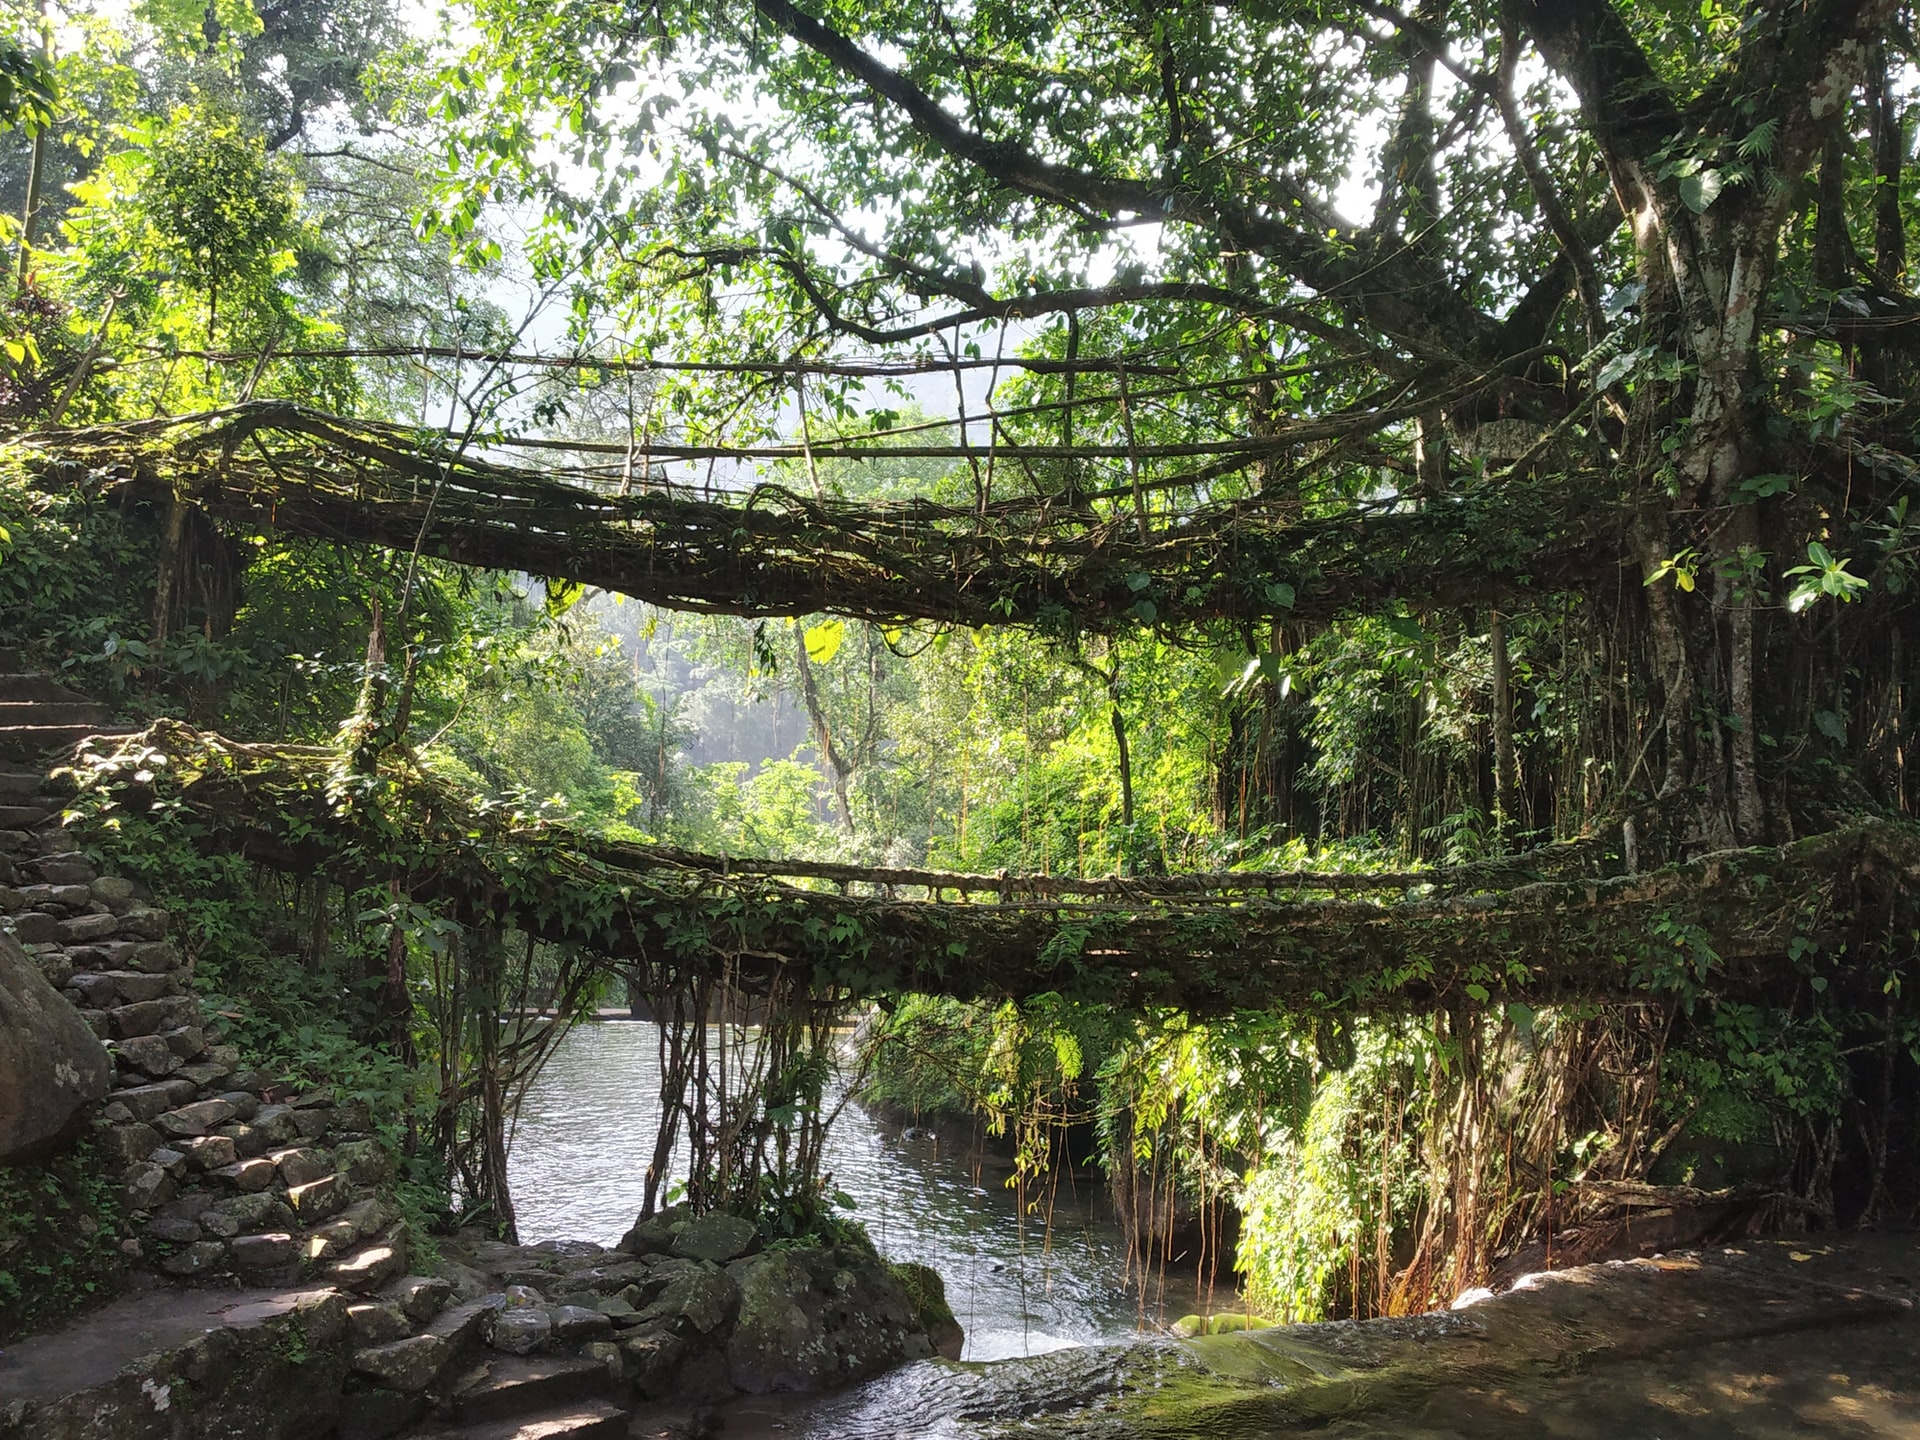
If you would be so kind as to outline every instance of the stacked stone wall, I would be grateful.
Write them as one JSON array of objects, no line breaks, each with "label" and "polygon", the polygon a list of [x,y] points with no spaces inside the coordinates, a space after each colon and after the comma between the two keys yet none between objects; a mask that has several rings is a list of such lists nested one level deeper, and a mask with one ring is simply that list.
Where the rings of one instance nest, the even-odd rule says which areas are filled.
[{"label": "stacked stone wall", "polygon": [[177,1280],[247,1285],[284,1284],[306,1275],[352,1288],[376,1288],[405,1269],[408,1236],[379,1190],[390,1177],[390,1161],[371,1133],[371,1118],[325,1089],[303,1090],[244,1066],[237,1048],[220,1042],[191,989],[191,964],[170,932],[170,916],[129,879],[104,874],[55,827],[32,831],[0,831],[0,922],[106,1047],[114,1073],[95,1125],[101,1152],[111,1166],[132,1232],[122,1244],[127,1260]]}]

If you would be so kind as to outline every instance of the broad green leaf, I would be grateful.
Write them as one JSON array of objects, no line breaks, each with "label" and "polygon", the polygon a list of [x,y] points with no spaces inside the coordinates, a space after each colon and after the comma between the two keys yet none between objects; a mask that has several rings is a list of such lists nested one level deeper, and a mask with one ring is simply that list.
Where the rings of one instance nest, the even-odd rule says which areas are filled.
[{"label": "broad green leaf", "polygon": [[843,620],[833,619],[807,629],[803,636],[805,651],[810,660],[818,664],[828,664],[840,650],[844,639],[845,627]]},{"label": "broad green leaf", "polygon": [[1724,182],[1720,171],[1716,169],[1707,169],[1681,179],[1679,187],[1680,196],[1684,204],[1696,214],[1703,213],[1712,205],[1723,189]]}]

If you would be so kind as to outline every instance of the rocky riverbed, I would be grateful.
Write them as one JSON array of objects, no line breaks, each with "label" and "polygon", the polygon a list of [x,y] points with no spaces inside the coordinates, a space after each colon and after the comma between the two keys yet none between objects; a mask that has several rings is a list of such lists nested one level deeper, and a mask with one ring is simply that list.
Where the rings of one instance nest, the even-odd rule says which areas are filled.
[{"label": "rocky riverbed", "polygon": [[1527,1278],[1511,1290],[1446,1312],[1400,1319],[1279,1327],[1249,1334],[1089,1348],[986,1366],[919,1362],[825,1402],[738,1401],[725,1415],[727,1440],[878,1440],[909,1434],[933,1440],[1011,1436],[1091,1440],[1262,1440],[1307,1432],[1348,1440],[1578,1440],[1863,1437],[1908,1440],[1920,1433],[1920,1240],[1908,1235],[1760,1241],[1729,1249],[1589,1266]]}]

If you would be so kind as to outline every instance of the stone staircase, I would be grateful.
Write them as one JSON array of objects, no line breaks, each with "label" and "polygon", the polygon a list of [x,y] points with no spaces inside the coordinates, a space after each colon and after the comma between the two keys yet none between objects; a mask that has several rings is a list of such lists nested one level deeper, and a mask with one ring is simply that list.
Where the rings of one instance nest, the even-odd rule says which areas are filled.
[{"label": "stone staircase", "polygon": [[453,1266],[457,1281],[408,1273],[412,1236],[389,1202],[392,1158],[372,1134],[372,1116],[328,1087],[306,1088],[246,1067],[236,1047],[220,1043],[191,988],[192,960],[170,936],[171,918],[136,881],[103,874],[57,822],[65,787],[48,776],[87,736],[130,734],[107,710],[0,650],[0,932],[17,944],[104,1043],[115,1073],[94,1129],[102,1165],[121,1188],[129,1232],[121,1247],[128,1262],[176,1285],[344,1301],[339,1400],[336,1440],[380,1440],[400,1433],[451,1440],[610,1440],[622,1436],[687,1436],[703,1428],[662,1413],[636,1418],[627,1407],[650,1395],[645,1368],[618,1343],[657,1332],[666,1319],[638,1309],[669,1288],[673,1269],[697,1262],[635,1256],[590,1245],[511,1247],[485,1242],[472,1267]]},{"label": "stone staircase", "polygon": [[530,1357],[495,1357],[450,1396],[442,1415],[413,1432],[416,1436],[457,1440],[617,1440],[628,1435],[632,1416],[618,1401],[629,1390],[615,1379],[606,1365],[588,1358]]},{"label": "stone staircase", "polygon": [[48,781],[49,759],[70,753],[78,742],[92,735],[125,735],[131,728],[115,724],[111,710],[49,677],[26,669],[17,651],[0,650],[0,830],[26,830],[42,822],[60,808],[61,798]]}]

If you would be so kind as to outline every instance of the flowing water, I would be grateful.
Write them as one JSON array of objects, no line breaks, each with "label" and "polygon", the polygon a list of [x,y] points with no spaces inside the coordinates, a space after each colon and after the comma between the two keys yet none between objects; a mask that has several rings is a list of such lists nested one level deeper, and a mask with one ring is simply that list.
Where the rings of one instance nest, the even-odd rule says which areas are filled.
[{"label": "flowing water", "polygon": [[[1126,1243],[1094,1180],[1067,1176],[1050,1185],[1034,1214],[1026,1214],[1007,1183],[1011,1164],[962,1138],[887,1124],[848,1104],[830,1131],[827,1169],[886,1258],[927,1264],[943,1275],[950,1305],[966,1332],[965,1360],[999,1360],[1155,1333],[1203,1304],[1191,1275],[1156,1275],[1145,1292],[1127,1284]],[[568,1238],[614,1244],[636,1218],[659,1115],[658,1029],[649,1022],[607,1021],[578,1027],[565,1040],[524,1101],[510,1150],[509,1173],[523,1243]]]},{"label": "flowing water", "polygon": [[[1617,1440],[1626,1436],[1679,1440],[1913,1439],[1920,1434],[1920,1314],[1920,1242],[1907,1235],[1837,1246],[1756,1242],[1711,1258],[1715,1266],[1601,1267],[1568,1284],[1515,1292],[1470,1313],[1295,1328],[1177,1343],[1163,1337],[1164,1321],[1211,1304],[1170,1275],[1147,1298],[1127,1288],[1124,1241],[1091,1186],[1063,1184],[1051,1198],[1050,1224],[1024,1214],[1003,1183],[1007,1171],[975,1147],[888,1126],[848,1106],[830,1141],[830,1169],[885,1255],[933,1265],[968,1336],[964,1362],[918,1361],[836,1396],[746,1398],[725,1407],[727,1440],[989,1440],[1276,1440],[1310,1431],[1333,1440],[1520,1440]],[[658,1111],[657,1029],[649,1024],[608,1021],[570,1034],[524,1106],[509,1165],[524,1241],[563,1238],[616,1242],[637,1210]]]}]

